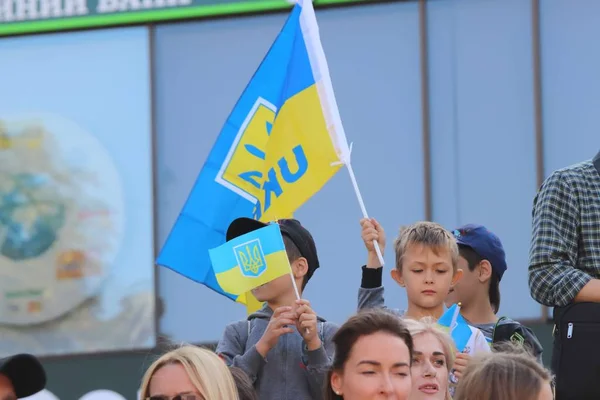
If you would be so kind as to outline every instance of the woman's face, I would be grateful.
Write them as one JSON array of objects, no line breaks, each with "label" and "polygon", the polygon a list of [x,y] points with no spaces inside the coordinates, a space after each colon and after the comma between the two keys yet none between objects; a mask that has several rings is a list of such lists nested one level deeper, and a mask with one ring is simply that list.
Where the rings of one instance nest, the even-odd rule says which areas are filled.
[{"label": "woman's face", "polygon": [[423,333],[413,337],[413,343],[414,347],[413,356],[413,361],[411,369],[412,381],[412,388],[410,400],[445,400],[448,389],[448,369],[446,357],[444,353],[442,343],[432,333]]},{"label": "woman's face", "polygon": [[401,338],[388,333],[378,332],[358,339],[353,347],[341,373],[334,372],[331,377],[331,384],[334,391],[343,396],[344,400],[407,400],[411,390],[410,365],[410,354],[407,346]]},{"label": "woman's face", "polygon": [[170,400],[179,395],[182,400],[204,400],[204,398],[198,391],[189,378],[187,373],[181,364],[177,363],[175,364],[168,364],[161,367],[154,373],[151,379],[149,387],[149,396],[151,400]]}]

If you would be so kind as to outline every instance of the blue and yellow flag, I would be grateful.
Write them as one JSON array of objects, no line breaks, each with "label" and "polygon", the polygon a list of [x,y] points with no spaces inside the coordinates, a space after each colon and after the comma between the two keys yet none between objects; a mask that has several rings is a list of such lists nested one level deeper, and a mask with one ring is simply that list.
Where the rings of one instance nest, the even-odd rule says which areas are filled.
[{"label": "blue and yellow flag", "polygon": [[216,248],[210,250],[209,253],[215,275],[220,287],[226,292],[235,295],[242,295],[261,285],[269,282],[279,277],[290,273],[291,269],[280,229],[278,224],[271,224],[267,226],[236,238]]},{"label": "blue and yellow flag", "polygon": [[471,328],[460,313],[460,307],[456,304],[447,309],[445,313],[437,320],[438,324],[450,333],[455,343],[456,347],[459,352],[462,352],[466,346],[472,334]]},{"label": "blue and yellow flag", "polygon": [[[253,301],[251,294],[237,295],[228,292],[222,288],[213,271],[208,250],[225,242],[225,233],[230,222],[239,217],[250,217],[266,222],[290,216],[325,184],[349,159],[349,149],[339,115],[319,34],[312,2],[307,0],[298,2],[293,8],[283,28],[239,99],[221,131],[188,198],[157,259],[157,264],[167,267],[232,299],[247,305]],[[254,302],[253,309],[259,304]]]}]

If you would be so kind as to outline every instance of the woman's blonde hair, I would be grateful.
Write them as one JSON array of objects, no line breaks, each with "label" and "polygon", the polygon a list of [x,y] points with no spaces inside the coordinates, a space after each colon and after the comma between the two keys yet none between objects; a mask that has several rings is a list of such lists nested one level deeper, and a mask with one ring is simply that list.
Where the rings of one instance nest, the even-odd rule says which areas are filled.
[{"label": "woman's blonde hair", "polygon": [[233,377],[226,365],[216,354],[209,350],[187,344],[166,353],[156,360],[147,370],[142,379],[140,391],[141,399],[149,397],[149,389],[151,380],[155,373],[161,368],[167,365],[178,364],[184,368],[188,375],[190,380],[200,394],[206,399],[225,399],[238,400],[238,394]]},{"label": "woman's blonde hair", "polygon": [[459,382],[454,400],[536,400],[544,384],[551,384],[551,373],[537,362],[535,358],[520,346],[506,342],[494,352],[478,356],[471,360]]},{"label": "woman's blonde hair", "polygon": [[[404,319],[406,327],[407,327],[413,339],[417,336],[428,333],[434,336],[441,343],[443,352],[446,359],[446,367],[449,374],[454,364],[456,350],[454,342],[450,335],[440,328],[435,319],[431,317],[424,317],[423,319],[417,320],[406,318]],[[445,398],[447,400],[451,400],[452,398],[450,392],[450,385],[448,385]],[[417,351],[416,347],[413,351]]]}]

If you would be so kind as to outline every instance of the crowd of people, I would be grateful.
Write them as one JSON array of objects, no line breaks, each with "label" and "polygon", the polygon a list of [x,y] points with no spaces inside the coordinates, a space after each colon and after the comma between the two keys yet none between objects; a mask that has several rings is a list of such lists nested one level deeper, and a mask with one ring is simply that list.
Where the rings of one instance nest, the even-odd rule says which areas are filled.
[{"label": "crowd of people", "polygon": [[[362,267],[362,277],[357,300],[358,312],[340,327],[318,316],[307,300],[297,300],[293,282],[287,275],[254,289],[253,294],[266,305],[247,319],[228,324],[215,352],[229,366],[242,370],[250,380],[259,399],[441,399],[486,399],[473,391],[484,373],[489,384],[480,388],[488,392],[495,379],[494,393],[506,393],[507,397],[492,396],[488,399],[514,399],[514,393],[528,393],[535,397],[516,397],[524,399],[553,399],[549,373],[541,364],[542,348],[532,331],[511,319],[499,319],[496,314],[500,304],[499,283],[507,267],[503,247],[499,238],[482,225],[466,225],[451,232],[434,222],[419,222],[403,228],[394,243],[395,265],[391,272],[393,280],[406,292],[408,305],[405,311],[386,307],[382,282],[383,271],[376,248],[386,251],[386,234],[376,219],[362,219],[360,223],[367,261]],[[296,285],[302,292],[319,267],[315,244],[311,235],[297,220],[279,220],[280,227]],[[449,333],[436,323],[448,306],[460,301],[462,314],[469,324],[470,336],[460,353]],[[529,374],[540,378],[510,390],[500,389],[511,377],[503,372],[510,363],[522,364],[524,360],[532,360],[533,369]],[[251,219],[239,218],[232,222],[226,236],[228,241],[266,225]],[[502,359],[493,349],[513,342],[512,348],[502,347]],[[467,391],[460,389],[464,381],[470,385]],[[506,327],[500,336],[498,332],[501,326]]]},{"label": "crowd of people", "polygon": [[[243,370],[226,364],[214,352],[194,346],[183,346],[170,351],[152,364],[142,380],[141,393],[142,399],[155,400],[190,400],[229,399],[234,400],[283,399],[365,400],[376,399],[411,400],[432,399],[449,400],[453,399],[466,400],[494,399],[503,400],[552,400],[551,374],[523,347],[506,342],[499,352],[485,352],[470,359],[456,386],[448,379],[453,370],[455,352],[452,338],[440,328],[432,317],[426,317],[421,320],[402,319],[388,310],[374,308],[358,312],[344,323],[332,338],[335,351],[331,364],[324,373],[324,388],[312,397],[304,397],[300,394],[286,393],[284,386],[278,380],[295,376],[296,382],[303,378],[310,391],[309,376],[287,371],[283,365],[278,376],[261,375],[260,379],[277,386],[280,391],[276,394],[269,390],[269,397],[261,394]],[[453,387],[457,392],[451,394]]]},{"label": "crowd of people", "polygon": [[[505,253],[500,239],[483,225],[466,225],[451,231],[433,222],[419,222],[401,229],[393,245],[395,265],[390,272],[394,282],[407,293],[407,310],[388,308],[385,303],[382,281],[383,269],[377,251],[386,252],[386,234],[376,219],[362,219],[360,224],[366,255],[357,302],[358,312],[340,326],[317,315],[308,300],[297,298],[296,287],[302,292],[319,267],[316,245],[309,231],[296,219],[278,220],[292,272],[254,289],[252,294],[265,305],[246,319],[228,324],[215,351],[193,346],[180,346],[159,357],[147,370],[142,380],[140,394],[142,400],[359,400],[382,399],[405,400],[504,400],[597,399],[599,394],[595,380],[600,361],[579,354],[580,361],[566,363],[565,352],[576,352],[583,342],[594,355],[598,346],[595,342],[600,288],[600,152],[594,159],[554,172],[544,183],[534,200],[533,225],[529,271],[532,297],[540,303],[555,307],[555,345],[553,355],[553,374],[542,365],[542,347],[532,331],[515,320],[497,315],[500,305],[500,283],[507,268]],[[29,396],[45,387],[46,379],[42,366],[34,356],[21,354],[0,361],[0,400],[11,400]],[[459,303],[461,315],[468,324],[468,339],[459,347],[455,338],[437,322],[446,308]],[[228,241],[265,226],[262,222],[247,218],[238,218],[231,223],[226,235]],[[572,321],[563,329],[564,316],[579,312],[578,322],[588,323],[577,347],[563,342],[575,335]]]},{"label": "crowd of people", "polygon": [[[386,307],[382,282],[383,270],[378,252],[386,252],[386,234],[376,219],[362,219],[360,223],[367,261],[363,267],[357,302],[358,312],[339,327],[316,314],[308,300],[297,300],[294,287],[300,288],[300,296],[319,266],[316,246],[310,233],[296,220],[278,220],[294,279],[283,276],[255,289],[252,294],[265,305],[246,319],[228,324],[215,352],[202,352],[207,359],[220,359],[218,377],[199,379],[200,370],[180,362],[170,366],[171,371],[193,385],[174,387],[175,376],[166,379],[172,386],[160,387],[161,360],[147,371],[141,396],[154,400],[171,400],[181,393],[193,393],[189,400],[216,398],[282,400],[322,399],[327,400],[380,399],[503,400],[598,399],[599,395],[594,375],[600,367],[594,356],[575,363],[555,360],[568,347],[561,343],[563,313],[555,313],[555,345],[553,355],[553,374],[542,365],[542,347],[532,331],[515,320],[497,315],[500,305],[500,283],[507,268],[506,256],[500,239],[485,226],[469,224],[450,231],[433,222],[419,222],[401,229],[393,245],[396,265],[390,270],[394,282],[406,292],[408,306],[405,311]],[[599,152],[595,158],[557,171],[547,178],[534,199],[529,278],[532,297],[540,303],[558,308],[587,306],[600,301],[600,157]],[[436,321],[443,315],[445,308],[457,303],[471,333],[459,352],[455,339]],[[229,241],[266,225],[254,220],[240,217],[231,223],[226,236]],[[599,314],[592,309],[587,318],[592,321]],[[567,338],[573,336],[573,326],[570,322]],[[588,351],[600,347],[588,342]],[[191,348],[185,351],[200,353],[201,349]],[[584,341],[593,339],[581,332]]]}]

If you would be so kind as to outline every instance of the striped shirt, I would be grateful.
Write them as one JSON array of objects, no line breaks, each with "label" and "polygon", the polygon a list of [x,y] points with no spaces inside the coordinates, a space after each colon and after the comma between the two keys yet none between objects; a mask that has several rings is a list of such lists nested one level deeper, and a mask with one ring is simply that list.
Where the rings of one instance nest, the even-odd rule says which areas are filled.
[{"label": "striped shirt", "polygon": [[[529,284],[531,295],[536,301],[547,306],[564,306],[570,304],[583,287],[593,278],[600,279],[600,175],[594,166],[594,162],[590,160],[556,171],[545,180],[534,200],[532,228],[532,238],[529,259]],[[600,163],[600,152],[594,160]]]}]

